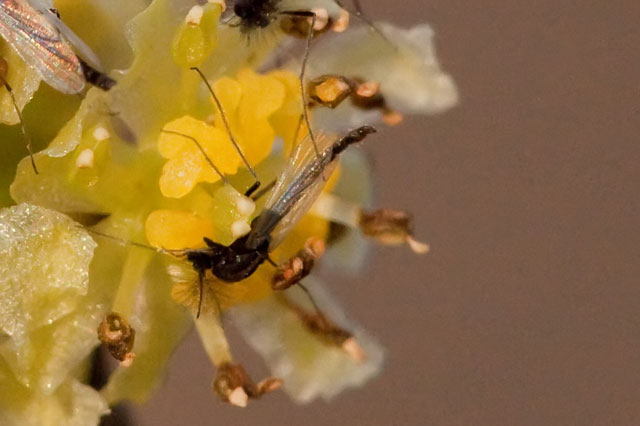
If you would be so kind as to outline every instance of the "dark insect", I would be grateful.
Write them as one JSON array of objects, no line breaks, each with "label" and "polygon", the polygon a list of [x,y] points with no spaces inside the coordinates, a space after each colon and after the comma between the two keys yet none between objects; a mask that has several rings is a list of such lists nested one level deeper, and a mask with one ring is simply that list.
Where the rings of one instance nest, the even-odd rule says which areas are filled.
[{"label": "dark insect", "polygon": [[336,141],[321,133],[318,139],[322,147],[319,157],[315,156],[308,139],[303,140],[291,157],[287,167],[276,181],[263,211],[252,221],[249,233],[227,246],[222,245],[205,238],[206,247],[201,249],[174,250],[166,252],[175,256],[182,257],[189,261],[198,275],[200,293],[199,312],[201,307],[204,282],[208,272],[221,281],[229,283],[241,281],[249,277],[266,261],[276,266],[275,262],[270,259],[269,254],[283,239],[289,231],[309,209],[321,192],[325,182],[324,177],[331,173],[335,166],[337,157],[349,146],[361,141],[368,135],[376,131],[372,126],[363,126],[349,132]]},{"label": "dark insect", "polygon": [[244,33],[256,28],[265,28],[278,18],[278,5],[281,0],[238,0],[234,2],[233,10],[234,14],[240,19],[240,28]]}]

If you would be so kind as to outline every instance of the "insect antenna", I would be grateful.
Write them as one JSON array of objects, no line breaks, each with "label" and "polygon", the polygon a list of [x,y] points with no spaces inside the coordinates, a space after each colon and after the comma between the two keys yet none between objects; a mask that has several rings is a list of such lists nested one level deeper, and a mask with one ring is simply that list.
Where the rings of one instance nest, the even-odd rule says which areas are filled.
[{"label": "insect antenna", "polygon": [[[236,150],[255,181],[255,183],[245,192],[244,196],[249,196],[260,187],[261,183],[255,171],[246,158],[234,137],[227,119],[222,106],[218,98],[213,89],[200,69],[196,67],[192,67],[189,69],[196,71],[204,82],[213,98],[216,105],[220,112],[222,120],[228,133],[230,139]],[[210,165],[214,164],[209,160]]]},{"label": "insect antenna", "polygon": [[321,310],[318,305],[311,293],[309,289],[300,281],[296,283],[299,288],[302,289],[307,296],[315,311],[318,316],[324,321],[326,321],[326,319],[325,315]]},{"label": "insect antenna", "polygon": [[189,135],[179,132],[168,130],[161,130],[162,133],[171,134],[183,137],[192,141],[198,148],[208,163],[220,177],[224,183],[231,186],[230,182],[228,180],[224,174],[218,169],[206,153],[204,149],[197,139]]},{"label": "insect antenna", "polygon": [[6,75],[8,67],[8,63],[4,58],[0,58],[0,80],[2,84],[6,89],[10,97],[14,107],[19,119],[22,134],[25,141],[26,148],[28,152],[31,162],[35,174],[39,174],[34,158],[32,149],[31,140],[26,130],[22,114],[18,105],[12,88],[9,84],[6,79]]},{"label": "insect antenna", "polygon": [[204,279],[204,272],[203,270],[199,270],[197,271],[198,275],[199,294],[199,298],[198,305],[196,316],[196,319],[199,319],[201,312],[204,293],[204,287],[203,283]]},{"label": "insect antenna", "polygon": [[[127,240],[82,226],[78,225],[80,227],[91,233],[104,238],[109,239],[124,245],[131,245],[136,247],[154,251],[159,253],[177,256],[181,256],[186,254],[190,251],[187,249],[180,249],[174,250],[170,249],[158,248],[145,244]],[[199,297],[196,318],[197,320],[199,318],[201,313],[204,294],[204,280],[205,270],[197,267],[196,271],[198,275]],[[218,308],[218,312],[222,312],[220,308],[219,301],[215,299]]]},{"label": "insect antenna", "polygon": [[275,185],[277,181],[278,180],[274,179],[269,184],[264,187],[259,191],[252,196],[251,198],[254,202],[258,200],[269,192]]},{"label": "insect antenna", "polygon": [[299,77],[300,81],[301,100],[302,102],[304,120],[307,127],[310,139],[313,145],[317,160],[320,162],[320,153],[310,122],[307,108],[306,91],[304,80],[310,49],[317,17],[315,13],[311,11],[282,11],[281,14],[291,16],[306,17],[311,18],[311,22],[309,28],[306,39],[305,49],[302,61],[300,73]]},{"label": "insect antenna", "polygon": [[111,235],[94,230],[81,225],[76,225],[79,227],[87,231],[88,232],[96,235],[119,243],[122,245],[130,245],[136,247],[154,251],[158,253],[167,254],[178,256],[185,254],[189,250],[185,249],[167,249],[154,247],[149,245],[133,241],[127,240]]},{"label": "insect antenna", "polygon": [[353,5],[355,9],[355,12],[352,12],[337,0],[335,1],[339,6],[355,16],[362,21],[368,26],[382,38],[388,42],[391,43],[384,33],[380,30],[370,18],[364,13],[360,0],[353,0]]}]

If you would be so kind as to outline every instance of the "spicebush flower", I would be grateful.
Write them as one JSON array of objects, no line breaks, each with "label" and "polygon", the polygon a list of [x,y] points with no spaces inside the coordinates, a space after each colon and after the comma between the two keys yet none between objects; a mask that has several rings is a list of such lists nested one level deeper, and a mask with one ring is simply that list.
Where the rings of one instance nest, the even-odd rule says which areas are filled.
[{"label": "spicebush flower", "polygon": [[[118,84],[108,92],[90,87],[79,101],[54,92],[4,43],[0,52],[9,64],[8,80],[24,113],[29,133],[48,144],[34,156],[40,173],[36,175],[27,157],[14,164],[24,153],[23,141],[9,128],[0,129],[4,145],[13,153],[1,159],[4,205],[18,204],[0,211],[0,423],[9,425],[40,424],[91,425],[119,401],[144,402],[161,382],[171,353],[194,324],[211,362],[218,368],[213,390],[224,400],[240,406],[280,387],[299,403],[334,396],[345,388],[363,384],[380,370],[383,359],[382,347],[349,319],[312,276],[304,280],[327,317],[319,317],[299,287],[276,293],[271,286],[275,268],[265,263],[247,279],[229,285],[208,274],[201,301],[196,270],[174,250],[202,248],[204,237],[226,246],[250,231],[252,220],[263,210],[264,196],[255,202],[242,193],[254,183],[225,126],[222,111],[240,149],[265,184],[279,176],[293,147],[303,142],[308,131],[303,121],[298,60],[283,67],[273,65],[282,52],[284,36],[277,23],[253,36],[225,23],[223,1],[191,2],[180,0],[64,1],[55,4],[63,19],[94,49]],[[379,121],[387,113],[435,113],[451,107],[457,100],[456,87],[435,61],[430,29],[425,25],[404,31],[387,24],[377,24],[378,32],[367,27],[318,35],[311,52],[308,79],[331,73],[359,82],[358,95],[376,100],[364,105],[346,99],[336,110],[316,106],[310,110],[313,129],[333,136],[352,125]],[[349,152],[326,184],[324,191],[357,206],[368,203],[371,189],[363,156]],[[327,240],[330,220],[341,214],[327,207],[305,215],[270,256],[279,262],[294,258],[310,239]],[[222,318],[230,319],[270,367],[271,377],[253,381],[251,370],[236,363],[225,336]],[[104,388],[96,391],[85,384],[88,356],[100,343],[99,337],[121,362]],[[354,228],[324,256],[327,263],[350,270],[361,265],[365,242]],[[344,30],[346,12],[331,0],[300,0],[294,6],[306,10],[324,8],[335,30]],[[17,115],[7,93],[0,93],[0,122],[16,125]],[[200,68],[220,100],[221,112],[192,66]],[[212,164],[227,178],[226,184]]]}]

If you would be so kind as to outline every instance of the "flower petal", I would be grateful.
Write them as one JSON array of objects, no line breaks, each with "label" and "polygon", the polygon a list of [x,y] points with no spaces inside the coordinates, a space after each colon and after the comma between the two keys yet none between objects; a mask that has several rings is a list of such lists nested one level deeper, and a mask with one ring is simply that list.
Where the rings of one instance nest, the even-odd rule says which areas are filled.
[{"label": "flower petal", "polygon": [[[240,305],[230,311],[230,315],[247,341],[265,360],[273,376],[284,380],[284,390],[295,400],[303,404],[319,397],[330,399],[346,388],[360,386],[379,373],[384,356],[382,348],[371,338],[361,330],[348,323],[339,309],[318,286],[314,284],[312,291],[315,299],[331,320],[348,327],[364,350],[367,358],[359,362],[354,360],[344,351],[336,347],[326,345],[304,327],[297,316],[278,300],[275,296],[250,305]],[[313,280],[307,279],[305,285]]]},{"label": "flower petal", "polygon": [[156,210],[149,215],[146,220],[145,227],[147,239],[152,246],[167,249],[175,249],[198,248],[203,246],[203,237],[214,239],[213,232],[213,227],[210,221],[202,218],[189,211],[171,210]]},{"label": "flower petal", "polygon": [[96,344],[94,337],[100,311],[98,301],[87,297],[89,267],[96,245],[86,232],[67,217],[59,213],[35,206],[22,204],[0,212],[0,329],[7,337],[0,345],[0,354],[5,360],[18,380],[25,385],[36,387],[51,392]]}]

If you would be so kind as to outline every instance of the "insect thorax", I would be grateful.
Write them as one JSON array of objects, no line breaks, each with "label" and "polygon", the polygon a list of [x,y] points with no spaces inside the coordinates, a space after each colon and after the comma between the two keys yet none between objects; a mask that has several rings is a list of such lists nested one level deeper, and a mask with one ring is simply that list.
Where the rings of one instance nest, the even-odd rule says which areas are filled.
[{"label": "insect thorax", "polygon": [[207,239],[204,240],[208,246],[208,250],[202,250],[194,251],[188,255],[188,259],[198,272],[210,270],[215,277],[223,281],[231,283],[240,281],[245,279],[254,273],[259,266],[265,261],[268,256],[269,241],[265,240],[260,246],[254,249],[248,248],[246,242],[247,237],[243,236],[229,246],[224,246]]}]

